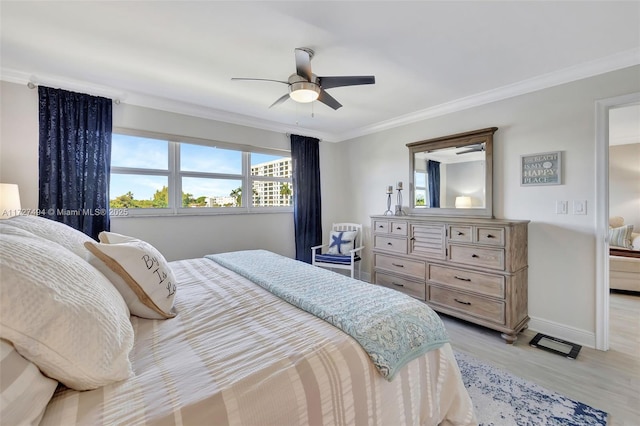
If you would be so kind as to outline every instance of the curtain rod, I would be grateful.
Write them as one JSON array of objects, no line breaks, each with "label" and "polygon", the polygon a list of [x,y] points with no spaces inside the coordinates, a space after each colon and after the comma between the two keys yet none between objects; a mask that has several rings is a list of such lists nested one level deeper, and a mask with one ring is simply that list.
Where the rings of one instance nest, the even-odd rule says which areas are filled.
[{"label": "curtain rod", "polygon": [[[27,87],[30,89],[34,89],[38,87],[38,84],[35,83],[31,81],[30,81],[27,83]],[[117,105],[119,105],[121,101],[117,98],[115,99],[111,98],[113,102]],[[103,97],[110,98],[107,96],[101,96]]]}]

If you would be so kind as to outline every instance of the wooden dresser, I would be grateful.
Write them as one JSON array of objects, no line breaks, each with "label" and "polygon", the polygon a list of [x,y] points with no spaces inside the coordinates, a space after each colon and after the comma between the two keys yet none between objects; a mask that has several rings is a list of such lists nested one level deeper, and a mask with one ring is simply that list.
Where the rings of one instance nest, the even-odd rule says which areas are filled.
[{"label": "wooden dresser", "polygon": [[372,216],[373,260],[372,282],[398,290],[429,304],[434,310],[500,331],[507,342],[512,344],[517,338],[517,334],[526,328],[529,320],[527,309],[528,304],[527,287],[528,270],[527,229],[529,221],[516,221],[491,219],[408,216]]}]

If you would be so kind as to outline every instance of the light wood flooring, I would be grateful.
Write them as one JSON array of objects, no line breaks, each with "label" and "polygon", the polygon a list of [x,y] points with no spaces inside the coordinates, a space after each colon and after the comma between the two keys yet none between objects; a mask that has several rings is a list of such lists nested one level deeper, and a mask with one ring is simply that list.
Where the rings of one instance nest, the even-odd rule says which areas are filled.
[{"label": "light wood flooring", "polygon": [[529,342],[537,332],[526,329],[512,346],[507,344],[500,337],[500,333],[449,317],[441,315],[449,332],[453,349],[466,353],[513,374],[536,383],[546,388],[609,413],[608,426],[640,426],[640,295],[620,294],[612,293],[610,309],[610,350],[605,352],[583,347],[575,361],[570,359],[529,346]]}]

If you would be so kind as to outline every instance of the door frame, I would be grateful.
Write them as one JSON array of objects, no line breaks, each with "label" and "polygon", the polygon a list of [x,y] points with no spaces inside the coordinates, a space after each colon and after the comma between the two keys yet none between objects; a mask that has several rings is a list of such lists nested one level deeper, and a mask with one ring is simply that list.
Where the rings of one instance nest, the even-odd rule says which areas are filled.
[{"label": "door frame", "polygon": [[596,328],[595,332],[596,344],[596,349],[605,351],[609,349],[609,243],[608,239],[609,219],[609,111],[616,108],[640,103],[640,92],[599,100],[595,104],[595,130],[596,136],[595,140],[596,198],[596,304]]}]

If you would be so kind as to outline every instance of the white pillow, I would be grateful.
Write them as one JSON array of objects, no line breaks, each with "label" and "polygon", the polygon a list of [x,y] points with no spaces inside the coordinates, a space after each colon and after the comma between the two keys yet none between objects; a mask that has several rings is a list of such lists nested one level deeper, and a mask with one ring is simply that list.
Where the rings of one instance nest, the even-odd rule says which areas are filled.
[{"label": "white pillow", "polygon": [[609,226],[612,228],[616,228],[620,227],[624,225],[624,218],[620,216],[613,216],[609,218]]},{"label": "white pillow", "polygon": [[357,231],[331,231],[330,236],[330,242],[327,254],[344,255],[350,255],[349,251],[355,248],[355,239],[357,235]]},{"label": "white pillow", "polygon": [[176,279],[168,263],[159,251],[147,242],[118,234],[106,232],[100,232],[99,240],[113,243],[102,243],[86,242],[85,246],[98,259],[88,261],[107,276],[124,298],[132,314],[143,318],[156,319],[172,318],[176,315],[172,311],[176,290]]},{"label": "white pillow", "polygon": [[86,241],[95,241],[90,237],[82,232],[77,230],[66,224],[42,217],[29,215],[16,216],[2,222],[4,223],[25,230],[37,236],[48,240],[58,244],[74,253],[82,258],[86,257],[88,253],[84,245]]},{"label": "white pillow", "polygon": [[38,366],[43,373],[73,389],[84,390],[93,389],[128,378],[133,374],[128,356],[133,346],[134,334],[129,315],[129,311],[122,297],[101,273],[82,259],[59,245],[12,226],[0,224],[0,265],[2,272],[0,315],[0,337],[10,341],[21,355]]},{"label": "white pillow", "polygon": [[2,377],[0,381],[0,420],[7,425],[37,425],[42,417],[48,403],[56,389],[58,382],[43,375],[35,365],[27,360],[18,353],[10,342],[0,339],[0,370]]}]

